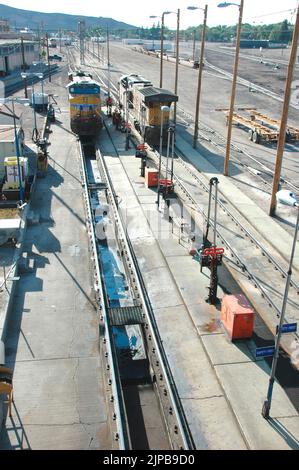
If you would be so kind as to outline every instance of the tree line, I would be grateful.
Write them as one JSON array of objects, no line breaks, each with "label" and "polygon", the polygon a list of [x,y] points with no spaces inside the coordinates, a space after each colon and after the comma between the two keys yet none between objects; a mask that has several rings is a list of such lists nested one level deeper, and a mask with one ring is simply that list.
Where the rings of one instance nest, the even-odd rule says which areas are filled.
[{"label": "tree line", "polygon": [[[252,24],[246,23],[242,25],[242,33],[241,38],[251,40],[268,40],[272,42],[287,44],[291,41],[293,32],[293,26],[286,20],[273,24]],[[125,30],[121,29],[113,29],[113,35],[121,39],[128,38],[135,38],[151,40],[159,40],[161,36],[161,27],[159,22],[150,28],[139,27]],[[207,27],[206,36],[207,41],[216,42],[229,42],[236,37],[236,32],[237,26],[230,26],[221,25],[213,27]],[[180,36],[182,40],[193,40],[194,34],[197,39],[201,38],[202,26],[197,27],[190,27],[185,30],[180,30]],[[88,36],[106,36],[106,31],[101,28],[90,28],[88,32]],[[165,39],[174,39],[176,32],[165,27]]]}]

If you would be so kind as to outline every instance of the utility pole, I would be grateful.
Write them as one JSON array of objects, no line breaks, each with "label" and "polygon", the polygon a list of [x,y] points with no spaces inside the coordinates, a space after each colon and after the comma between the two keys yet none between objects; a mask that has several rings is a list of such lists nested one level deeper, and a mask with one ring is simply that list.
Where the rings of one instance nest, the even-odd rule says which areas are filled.
[{"label": "utility pole", "polygon": [[110,98],[110,52],[109,35],[109,30],[107,25],[107,58],[108,76],[108,98]]},{"label": "utility pole", "polygon": [[108,25],[107,28],[107,64],[109,69],[110,63],[110,49],[109,38],[109,34]]},{"label": "utility pole", "polygon": [[194,30],[193,33],[193,63],[195,60],[195,54],[196,38],[196,30]]},{"label": "utility pole", "polygon": [[[25,74],[26,71],[25,52],[24,47],[24,41],[22,36],[21,38],[21,42],[22,60],[22,69]],[[25,77],[24,84],[24,92],[25,98],[28,98],[27,81],[27,80]]]},{"label": "utility pole", "polygon": [[163,60],[164,42],[164,13],[162,14],[161,33],[161,42],[160,61],[160,88],[162,88],[163,80]]},{"label": "utility pole", "polygon": [[280,178],[281,174],[282,162],[285,144],[287,123],[288,117],[290,100],[291,96],[291,88],[293,76],[294,67],[296,62],[296,57],[298,44],[299,34],[299,5],[297,11],[296,21],[294,30],[291,50],[286,82],[284,100],[281,122],[278,142],[275,169],[272,192],[270,208],[269,215],[274,217],[276,208],[276,194],[279,189]]},{"label": "utility pole", "polygon": [[207,16],[208,12],[208,5],[206,5],[204,9],[204,19],[202,33],[201,52],[200,57],[200,61],[198,77],[197,95],[196,100],[195,124],[195,125],[193,141],[193,148],[196,148],[197,144],[198,137],[199,121],[199,112],[201,92],[202,79],[202,75],[204,62],[205,38],[206,34]]},{"label": "utility pole", "polygon": [[46,35],[46,39],[47,55],[48,67],[49,79],[49,83],[51,83],[51,68],[49,56],[49,40],[47,32]]},{"label": "utility pole", "polygon": [[229,175],[229,164],[231,143],[232,131],[232,126],[234,109],[236,92],[237,80],[238,67],[239,61],[240,43],[241,33],[243,14],[244,4],[244,0],[241,0],[239,8],[239,19],[237,32],[236,47],[233,78],[231,98],[229,115],[228,122],[227,142],[226,149],[226,154],[224,166],[224,175],[227,176]]},{"label": "utility pole", "polygon": [[[179,60],[179,45],[180,25],[180,9],[178,9],[177,12],[177,24],[176,43],[176,59],[175,78],[175,84],[174,91],[175,95],[177,95],[178,89],[178,80]],[[177,102],[175,102],[174,105],[174,129],[176,129],[177,108]]]},{"label": "utility pole", "polygon": [[85,62],[85,52],[84,47],[85,29],[85,21],[81,20],[83,21],[79,21],[78,26],[79,31],[80,47],[80,63],[82,66]]},{"label": "utility pole", "polygon": [[60,46],[60,54],[62,51],[62,32],[60,28],[59,32]]}]

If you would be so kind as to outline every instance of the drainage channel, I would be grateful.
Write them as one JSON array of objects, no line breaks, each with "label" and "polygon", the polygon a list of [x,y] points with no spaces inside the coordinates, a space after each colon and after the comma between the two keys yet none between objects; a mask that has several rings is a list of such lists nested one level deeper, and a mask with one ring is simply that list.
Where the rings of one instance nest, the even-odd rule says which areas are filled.
[{"label": "drainage channel", "polygon": [[175,449],[194,449],[193,442],[181,411],[177,405],[178,398],[174,391],[174,385],[169,379],[169,375],[156,331],[156,326],[152,324],[150,308],[142,282],[142,277],[118,212],[117,201],[110,178],[101,155],[94,145],[80,142],[80,151],[85,199],[87,211],[87,222],[90,239],[95,280],[95,289],[100,315],[100,336],[107,384],[109,409],[115,441],[120,449],[148,450]]}]

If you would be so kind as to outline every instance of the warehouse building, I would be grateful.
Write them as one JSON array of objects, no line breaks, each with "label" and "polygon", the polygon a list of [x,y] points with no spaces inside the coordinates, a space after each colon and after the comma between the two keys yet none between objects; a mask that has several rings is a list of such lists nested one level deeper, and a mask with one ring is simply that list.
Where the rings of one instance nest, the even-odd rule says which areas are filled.
[{"label": "warehouse building", "polygon": [[[0,39],[0,76],[6,76],[13,72],[21,69],[23,61],[22,54],[22,48],[20,39]],[[39,49],[38,42],[26,40],[24,40],[24,53],[25,63],[29,66],[35,61],[39,61]]]}]

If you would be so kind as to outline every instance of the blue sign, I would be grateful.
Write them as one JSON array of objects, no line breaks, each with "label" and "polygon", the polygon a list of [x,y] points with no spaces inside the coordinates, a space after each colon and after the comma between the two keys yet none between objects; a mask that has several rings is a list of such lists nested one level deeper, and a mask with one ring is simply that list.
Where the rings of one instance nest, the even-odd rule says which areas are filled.
[{"label": "blue sign", "polygon": [[265,357],[270,357],[274,355],[275,350],[275,346],[270,346],[268,347],[257,348],[256,351],[256,358]]},{"label": "blue sign", "polygon": [[291,324],[284,324],[281,329],[281,332],[284,333],[289,333],[296,332],[297,330],[297,323],[293,323]]}]

